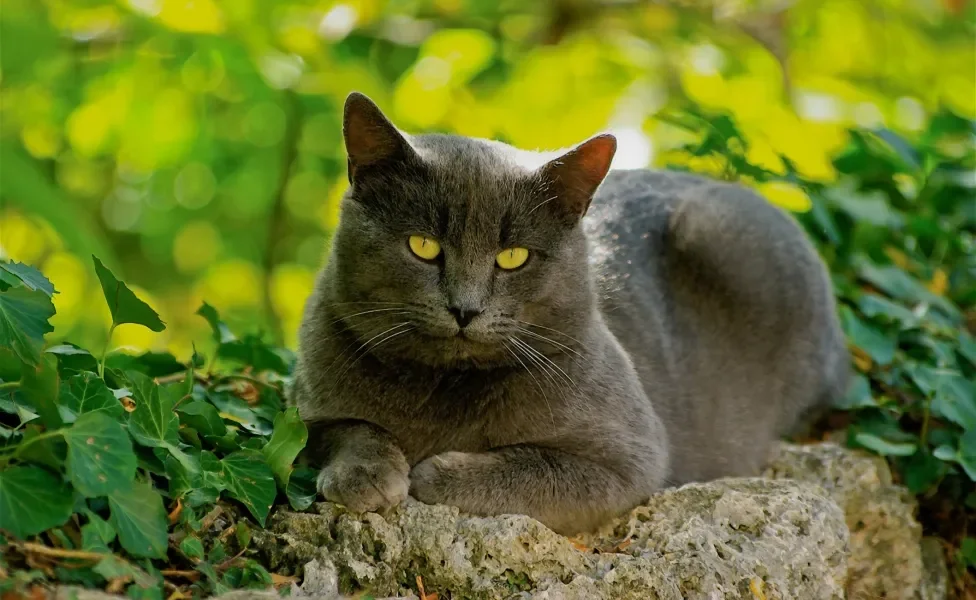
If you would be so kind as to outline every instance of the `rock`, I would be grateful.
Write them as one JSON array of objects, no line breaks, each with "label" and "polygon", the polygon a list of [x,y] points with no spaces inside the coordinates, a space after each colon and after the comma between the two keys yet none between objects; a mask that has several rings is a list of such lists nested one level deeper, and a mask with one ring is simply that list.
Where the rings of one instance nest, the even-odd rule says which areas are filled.
[{"label": "rock", "polygon": [[[946,597],[945,584],[924,576],[920,526],[915,518],[917,506],[913,497],[905,488],[893,484],[889,467],[883,459],[833,444],[818,444],[807,446],[783,445],[766,470],[765,476],[780,479],[786,478],[818,485],[843,509],[850,532],[850,549],[847,597],[852,600],[864,600],[881,598],[912,600],[917,599],[938,600]],[[929,559],[936,564],[940,560],[933,555]],[[938,566],[930,565],[929,570],[938,570]]]},{"label": "rock", "polygon": [[442,598],[572,600],[611,598],[615,600],[744,598],[773,600],[781,598],[830,599],[844,597],[848,536],[843,513],[820,489],[800,482],[742,479],[684,486],[655,495],[647,505],[638,508],[597,533],[570,541],[524,515],[483,518],[464,515],[447,506],[427,506],[411,499],[385,517],[377,514],[353,514],[332,503],[317,504],[313,514],[280,511],[273,516],[270,530],[254,536],[272,571],[300,575],[302,566],[316,559],[320,565],[330,561],[337,569],[340,592],[349,594],[363,589],[374,596],[413,594],[416,575],[422,576],[427,592],[439,592]]},{"label": "rock", "polygon": [[[275,573],[302,576],[302,584],[292,586],[290,596],[310,600],[345,600],[367,591],[371,596],[418,600],[416,578],[421,575],[427,593],[439,593],[441,599],[596,600],[863,599],[945,600],[949,575],[939,540],[922,538],[914,500],[905,489],[894,484],[884,460],[833,444],[779,447],[762,478],[724,480],[667,490],[593,534],[567,539],[526,516],[474,517],[445,506],[428,506],[410,499],[389,514],[354,514],[335,504],[318,503],[311,514],[277,510],[267,530],[256,530],[252,536],[263,563]],[[227,600],[276,600],[276,592],[240,591],[223,596]],[[108,600],[108,595],[72,588],[78,600]],[[75,600],[59,590],[57,600]]]}]

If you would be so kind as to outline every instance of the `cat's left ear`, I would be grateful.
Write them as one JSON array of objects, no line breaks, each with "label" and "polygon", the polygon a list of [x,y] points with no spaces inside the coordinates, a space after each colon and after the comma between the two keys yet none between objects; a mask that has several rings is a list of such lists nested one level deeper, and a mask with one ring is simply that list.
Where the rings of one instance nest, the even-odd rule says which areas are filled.
[{"label": "cat's left ear", "polygon": [[591,138],[564,154],[541,167],[539,172],[549,185],[547,193],[554,195],[562,206],[577,218],[582,217],[588,209],[594,193],[607,174],[616,150],[616,138],[610,134],[601,134]]}]

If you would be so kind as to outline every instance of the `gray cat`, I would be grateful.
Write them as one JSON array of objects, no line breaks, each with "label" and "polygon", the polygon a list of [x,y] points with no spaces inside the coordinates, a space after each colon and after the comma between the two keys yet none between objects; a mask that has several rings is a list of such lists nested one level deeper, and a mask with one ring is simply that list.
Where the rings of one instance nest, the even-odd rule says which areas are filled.
[{"label": "gray cat", "polygon": [[423,502],[449,504],[474,514],[526,513],[562,534],[587,530],[636,505],[664,486],[758,472],[773,441],[845,391],[849,362],[828,278],[816,253],[792,219],[743,187],[683,174],[640,170],[607,172],[617,144],[611,135],[599,135],[562,154],[528,153],[497,142],[444,135],[409,136],[397,130],[365,95],[351,94],[345,105],[344,132],[351,182],[327,263],[306,306],[293,395],[309,428],[308,458],[322,466],[317,485],[324,497],[358,511],[380,510],[400,503],[409,493]]}]

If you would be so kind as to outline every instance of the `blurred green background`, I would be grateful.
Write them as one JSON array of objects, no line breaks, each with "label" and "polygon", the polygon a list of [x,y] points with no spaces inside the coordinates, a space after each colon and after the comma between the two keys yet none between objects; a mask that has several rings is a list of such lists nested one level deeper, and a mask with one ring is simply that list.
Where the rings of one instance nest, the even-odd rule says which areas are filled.
[{"label": "blurred green background", "polygon": [[[691,101],[709,110],[728,111],[748,141],[748,161],[781,172],[785,156],[805,179],[829,183],[836,175],[830,159],[845,143],[849,126],[884,127],[911,136],[941,107],[967,118],[976,118],[975,6],[970,0],[727,0],[641,3],[624,0],[353,0],[337,2],[306,0],[4,0],[0,8],[0,255],[38,266],[57,286],[56,336],[99,348],[111,322],[91,266],[93,252],[157,309],[169,327],[160,335],[132,325],[118,328],[115,345],[171,351],[183,358],[208,335],[207,324],[193,312],[206,299],[238,330],[261,330],[292,346],[303,305],[323,256],[346,182],[340,124],[343,99],[353,89],[368,94],[407,131],[441,131],[499,139],[527,149],[567,146],[604,129],[618,134],[617,168],[683,162],[697,171],[715,171],[708,159],[675,154],[690,134],[660,116]],[[770,198],[800,213],[810,207],[803,193],[769,193]]]}]

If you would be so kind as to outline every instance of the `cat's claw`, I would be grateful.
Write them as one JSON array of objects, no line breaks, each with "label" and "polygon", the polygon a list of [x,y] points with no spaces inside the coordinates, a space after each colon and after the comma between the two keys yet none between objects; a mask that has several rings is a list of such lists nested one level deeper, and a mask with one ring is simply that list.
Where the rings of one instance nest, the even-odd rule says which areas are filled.
[{"label": "cat's claw", "polygon": [[407,497],[409,488],[408,465],[402,459],[398,461],[335,461],[322,469],[317,479],[317,488],[326,500],[340,504],[355,512],[376,512],[397,506]]}]

